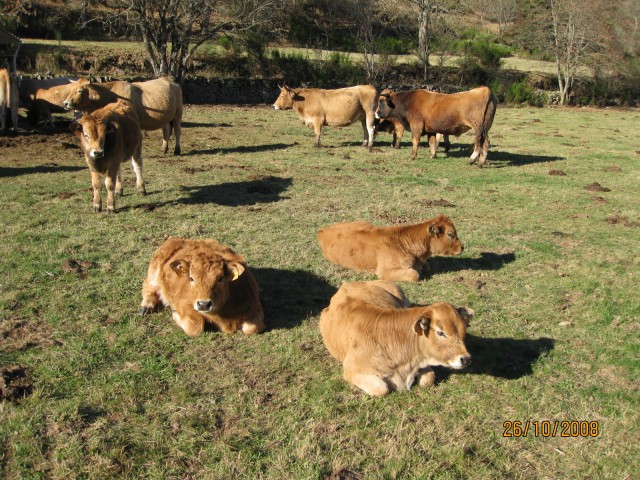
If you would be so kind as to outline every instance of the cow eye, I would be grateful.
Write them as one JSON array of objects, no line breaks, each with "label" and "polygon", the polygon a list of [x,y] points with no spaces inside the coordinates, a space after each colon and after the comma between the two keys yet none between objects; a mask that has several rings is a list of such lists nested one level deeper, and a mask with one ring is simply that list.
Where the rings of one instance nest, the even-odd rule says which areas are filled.
[{"label": "cow eye", "polygon": [[89,140],[90,139],[89,135],[87,135],[85,134],[84,136],[86,140]]},{"label": "cow eye", "polygon": [[455,238],[456,235],[452,232],[449,232],[448,235],[450,238]]},{"label": "cow eye", "polygon": [[190,282],[194,282],[194,280],[192,276],[189,276],[189,280]]},{"label": "cow eye", "polygon": [[219,283],[223,281],[224,277],[225,276],[220,276],[217,281],[219,282]]},{"label": "cow eye", "polygon": [[439,330],[437,331],[437,335],[441,337],[446,338],[446,334],[443,331]]}]

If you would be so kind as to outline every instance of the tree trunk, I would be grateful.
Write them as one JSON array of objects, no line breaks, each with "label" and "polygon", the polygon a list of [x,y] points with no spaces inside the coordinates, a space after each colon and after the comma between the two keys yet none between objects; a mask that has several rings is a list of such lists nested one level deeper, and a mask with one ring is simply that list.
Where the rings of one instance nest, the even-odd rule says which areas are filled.
[{"label": "tree trunk", "polygon": [[419,36],[418,57],[423,67],[423,80],[426,82],[428,78],[429,58],[430,15],[431,15],[429,2],[422,1],[419,6],[418,29]]}]

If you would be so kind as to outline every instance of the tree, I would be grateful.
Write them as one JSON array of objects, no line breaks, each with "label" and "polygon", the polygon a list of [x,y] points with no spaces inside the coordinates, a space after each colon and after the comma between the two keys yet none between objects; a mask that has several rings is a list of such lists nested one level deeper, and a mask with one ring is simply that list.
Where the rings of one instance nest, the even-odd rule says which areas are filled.
[{"label": "tree", "polygon": [[426,82],[428,78],[430,46],[435,34],[435,23],[442,10],[442,0],[408,0],[417,10],[418,16],[418,48],[417,55],[419,62],[422,67],[423,79]]},{"label": "tree", "polygon": [[596,18],[592,18],[594,11],[603,11],[592,5],[588,5],[582,0],[549,0],[553,31],[552,46],[556,62],[560,96],[560,105],[566,105],[579,67],[583,66],[585,58],[596,47],[597,34],[596,27],[598,23]]},{"label": "tree", "polygon": [[9,21],[17,19],[19,20],[21,16],[25,15],[29,15],[30,11],[31,4],[30,0],[7,0],[2,2],[0,6],[0,25],[5,25]]},{"label": "tree", "polygon": [[248,31],[267,20],[276,0],[106,0],[108,4],[116,10],[116,15],[110,19],[116,25],[126,25],[142,37],[153,72],[156,77],[171,75],[177,82],[181,83],[194,52],[207,41],[211,40],[221,33]]}]

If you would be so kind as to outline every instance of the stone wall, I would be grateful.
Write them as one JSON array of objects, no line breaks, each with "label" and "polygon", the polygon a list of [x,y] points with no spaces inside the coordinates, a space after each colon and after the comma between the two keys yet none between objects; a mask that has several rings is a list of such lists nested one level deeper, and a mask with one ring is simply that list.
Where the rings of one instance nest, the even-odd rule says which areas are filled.
[{"label": "stone wall", "polygon": [[241,78],[229,79],[203,78],[186,78],[183,83],[183,100],[185,104],[273,104],[279,94],[278,79],[245,79]]}]

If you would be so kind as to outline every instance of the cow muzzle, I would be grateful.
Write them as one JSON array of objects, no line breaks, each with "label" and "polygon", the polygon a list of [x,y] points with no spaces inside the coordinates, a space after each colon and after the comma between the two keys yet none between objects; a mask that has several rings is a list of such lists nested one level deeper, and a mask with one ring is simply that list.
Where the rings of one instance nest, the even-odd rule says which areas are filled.
[{"label": "cow muzzle", "polygon": [[67,110],[69,110],[69,111],[74,109],[74,107],[72,103],[68,101],[64,101],[63,103],[63,107]]},{"label": "cow muzzle", "polygon": [[279,108],[275,103],[273,106],[275,110],[279,110]]},{"label": "cow muzzle", "polygon": [[99,159],[104,157],[104,150],[94,150],[96,149],[90,151],[90,157],[95,159]]},{"label": "cow muzzle", "polygon": [[208,312],[212,310],[213,308],[213,302],[210,300],[197,300],[194,305],[195,310],[202,312]]},{"label": "cow muzzle", "polygon": [[450,363],[450,367],[456,369],[463,369],[467,367],[471,364],[471,356],[470,354],[466,354],[458,357],[452,362]]}]

